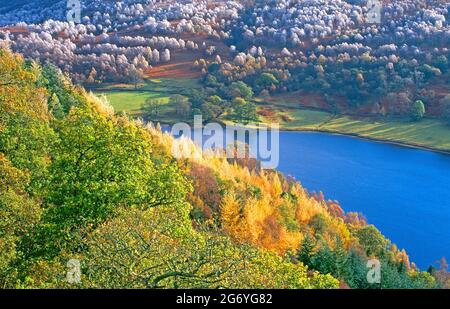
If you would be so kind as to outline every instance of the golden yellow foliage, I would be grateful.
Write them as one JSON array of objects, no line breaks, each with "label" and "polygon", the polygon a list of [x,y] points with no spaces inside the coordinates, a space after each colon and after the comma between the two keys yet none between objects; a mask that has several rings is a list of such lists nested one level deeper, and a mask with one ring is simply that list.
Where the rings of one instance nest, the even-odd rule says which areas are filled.
[{"label": "golden yellow foliage", "polygon": [[228,193],[223,197],[220,208],[221,219],[224,230],[228,233],[235,238],[238,238],[243,232],[243,222],[240,210],[240,206],[234,194],[235,193]]},{"label": "golden yellow foliage", "polygon": [[[290,250],[296,250],[303,239],[303,233],[299,227],[308,225],[315,216],[320,215],[326,220],[328,228],[322,238],[333,248],[338,240],[347,248],[351,242],[350,233],[342,219],[335,217],[329,213],[329,208],[324,200],[310,195],[298,182],[290,183],[276,172],[272,171],[251,171],[246,167],[239,165],[234,161],[230,163],[221,151],[203,151],[187,138],[174,139],[168,133],[164,133],[151,126],[147,126],[150,133],[176,157],[193,163],[202,165],[212,170],[221,182],[227,182],[232,189],[223,196],[220,206],[219,219],[225,231],[237,241],[251,243],[260,247],[282,254]],[[284,214],[282,209],[293,209],[293,214]]]}]

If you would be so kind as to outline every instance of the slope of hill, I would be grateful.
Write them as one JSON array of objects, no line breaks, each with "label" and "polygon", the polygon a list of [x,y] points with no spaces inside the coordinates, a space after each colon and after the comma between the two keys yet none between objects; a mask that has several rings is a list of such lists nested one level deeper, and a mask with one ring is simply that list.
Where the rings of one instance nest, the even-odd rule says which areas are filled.
[{"label": "slope of hill", "polygon": [[[237,288],[336,288],[340,285],[356,288],[425,288],[445,286],[447,275],[441,272],[420,272],[409,262],[406,253],[397,249],[373,225],[368,225],[356,214],[345,214],[337,204],[306,192],[299,183],[291,181],[276,172],[257,172],[245,161],[230,162],[220,157],[206,157],[203,153],[196,159],[175,159],[170,152],[174,143],[178,143],[178,149],[199,150],[186,140],[177,140],[146,124],[123,116],[116,116],[109,105],[71,83],[61,72],[52,65],[40,66],[6,50],[0,49],[0,227],[0,283],[1,287],[48,288],[184,288]],[[381,261],[381,282],[374,285],[367,282],[367,258]],[[81,276],[76,283],[65,278],[66,266],[75,261],[81,264]]]}]

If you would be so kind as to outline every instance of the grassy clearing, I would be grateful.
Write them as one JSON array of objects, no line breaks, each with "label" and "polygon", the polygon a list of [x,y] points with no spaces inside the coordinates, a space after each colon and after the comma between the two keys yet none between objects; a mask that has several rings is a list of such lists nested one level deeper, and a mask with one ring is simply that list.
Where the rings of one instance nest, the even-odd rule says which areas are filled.
[{"label": "grassy clearing", "polygon": [[178,79],[170,78],[154,78],[152,79],[147,79],[145,85],[143,85],[142,90],[158,92],[162,92],[168,94],[184,94],[191,89],[201,88],[200,80],[193,78],[195,79],[187,78],[188,79],[182,78],[176,78]]},{"label": "grassy clearing", "polygon": [[108,92],[100,92],[106,96],[116,112],[125,112],[131,115],[139,115],[143,104],[147,98],[154,98],[165,97],[158,94],[144,91],[126,91],[115,90]]},{"label": "grassy clearing", "polygon": [[140,116],[142,113],[142,106],[147,98],[158,98],[162,99],[162,104],[160,114],[155,121],[168,122],[174,121],[175,107],[169,104],[169,100],[172,95],[179,94],[185,95],[191,89],[198,88],[201,86],[198,79],[191,79],[156,78],[152,79],[146,79],[144,83],[140,85],[135,89],[133,85],[125,84],[106,84],[93,90],[96,95],[105,95],[117,113],[124,112],[133,116]]},{"label": "grassy clearing", "polygon": [[347,116],[341,116],[331,120],[318,128],[318,129],[348,134],[354,134],[365,137],[381,140],[396,142],[442,150],[450,151],[450,126],[441,121],[436,119],[424,119],[419,122],[412,122],[408,120],[393,120],[383,121],[363,120],[353,119]]}]

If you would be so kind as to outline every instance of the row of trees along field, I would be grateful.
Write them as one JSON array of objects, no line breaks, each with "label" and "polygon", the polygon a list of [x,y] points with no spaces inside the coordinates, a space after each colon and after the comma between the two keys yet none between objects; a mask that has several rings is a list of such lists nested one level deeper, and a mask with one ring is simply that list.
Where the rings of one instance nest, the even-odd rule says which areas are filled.
[{"label": "row of trees along field", "polygon": [[[194,115],[202,115],[202,119],[206,122],[220,118],[246,124],[259,121],[259,117],[256,104],[252,101],[254,93],[251,88],[241,81],[231,83],[228,87],[222,86],[218,92],[216,88],[204,87],[196,89],[183,89],[181,94],[172,95],[169,100],[169,104],[174,107],[173,115],[191,122]],[[163,105],[168,102],[163,98],[156,98],[148,97],[142,105],[142,116],[146,119],[156,121],[162,113]]]},{"label": "row of trees along field", "polygon": [[391,64],[365,53],[360,56],[325,57],[322,53],[318,58],[313,52],[311,56],[300,58],[309,59],[307,64],[295,58],[288,50],[285,49],[270,62],[263,56],[242,53],[238,54],[233,62],[224,62],[218,57],[214,60],[201,59],[194,63],[194,68],[202,70],[205,89],[226,99],[230,97],[230,88],[238,82],[241,83],[241,88],[248,87],[251,92],[262,98],[279,93],[291,93],[297,91],[308,93],[319,93],[323,95],[325,108],[332,112],[338,113],[342,112],[356,114],[380,116],[408,116],[415,121],[422,119],[426,114],[450,120],[450,93],[434,91],[439,88],[440,80],[446,80],[448,73],[448,61],[444,56],[437,58],[433,64],[418,65],[414,60],[410,62],[403,60]]},{"label": "row of trees along field", "polygon": [[[108,104],[75,86],[54,66],[40,66],[2,48],[0,55],[0,285],[4,288],[182,288],[336,288],[340,286],[388,288],[401,287],[431,288],[448,286],[449,278],[444,269],[425,272],[417,270],[404,251],[398,249],[359,216],[351,213],[345,214],[338,204],[305,191],[300,184],[274,172],[261,172],[251,168],[250,160],[235,160],[231,162],[219,157],[191,159],[175,159],[169,151],[176,142],[179,150],[199,151],[188,140],[176,140],[149,125],[123,116],[116,116]],[[382,280],[380,284],[368,285],[366,278],[366,259],[376,257],[382,262]],[[65,278],[69,259],[78,259],[81,263],[81,283],[72,286]]]}]

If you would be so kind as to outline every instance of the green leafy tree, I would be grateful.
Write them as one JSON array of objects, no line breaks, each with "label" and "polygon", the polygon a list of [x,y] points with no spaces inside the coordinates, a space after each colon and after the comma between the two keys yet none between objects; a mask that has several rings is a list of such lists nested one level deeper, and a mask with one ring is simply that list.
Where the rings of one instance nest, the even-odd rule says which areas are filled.
[{"label": "green leafy tree", "polygon": [[371,225],[367,225],[359,229],[355,233],[360,243],[363,247],[365,249],[366,253],[369,257],[372,256],[378,256],[378,257],[382,256],[387,247],[388,242],[375,226]]},{"label": "green leafy tree", "polygon": [[200,109],[203,116],[204,121],[208,121],[219,118],[228,108],[229,107],[227,103],[223,99],[216,95],[215,95],[207,97],[202,104]]},{"label": "green leafy tree", "polygon": [[440,69],[444,73],[448,71],[448,65],[449,65],[447,57],[444,55],[439,55],[435,61],[435,66]]},{"label": "green leafy tree", "polygon": [[94,232],[87,240],[86,245],[88,249],[85,258],[87,265],[87,274],[90,279],[87,283],[87,287],[106,288],[217,288],[227,286],[229,277],[238,270],[242,268],[242,261],[236,257],[235,249],[226,240],[219,237],[205,237],[194,230],[191,226],[188,205],[171,204],[150,210],[133,210],[121,213],[114,219]]},{"label": "green leafy tree", "polygon": [[210,74],[208,74],[205,78],[205,82],[204,80],[205,85],[209,87],[213,87],[216,88],[221,86],[221,82],[220,84],[217,79],[214,75]]},{"label": "green leafy tree", "polygon": [[187,117],[191,112],[191,103],[190,103],[188,98],[184,96],[178,94],[173,96],[170,99],[170,104],[174,105],[176,110],[176,114],[183,117]]},{"label": "green leafy tree", "polygon": [[246,100],[250,100],[253,96],[253,90],[247,84],[242,81],[236,81],[238,82],[233,82],[229,87],[229,93],[231,97],[231,98],[235,98],[240,97],[245,99]]},{"label": "green leafy tree", "polygon": [[416,289],[425,288],[430,289],[439,287],[435,279],[430,273],[426,272],[421,272],[416,270],[412,270],[408,275],[410,279],[411,283],[409,286],[413,288],[418,288]]},{"label": "green leafy tree", "polygon": [[200,109],[200,108],[202,104],[206,99],[207,98],[207,94],[204,90],[200,89],[197,89],[193,88],[195,89],[190,89],[188,92],[188,96],[192,104],[193,109]]},{"label": "green leafy tree", "polygon": [[163,105],[163,99],[159,98],[153,98],[151,97],[146,99],[142,107],[142,110],[145,116],[150,119],[153,119],[159,115],[161,110],[161,106]]},{"label": "green leafy tree", "polygon": [[443,112],[443,116],[450,124],[450,95],[446,95],[445,97],[440,100],[440,104],[442,105]]},{"label": "green leafy tree", "polygon": [[425,106],[423,102],[424,101],[418,100],[412,104],[410,114],[412,120],[417,121],[421,120],[424,117],[425,113]]},{"label": "green leafy tree", "polygon": [[76,90],[76,89],[71,83],[69,78],[63,74],[59,68],[52,64],[47,64],[40,70],[34,69],[34,70],[42,73],[38,75],[37,84],[46,88],[49,94],[49,110],[59,119],[61,111],[66,115],[72,106],[79,106],[80,102],[83,102],[83,94]]},{"label": "green leafy tree", "polygon": [[259,117],[257,113],[257,109],[255,104],[251,102],[248,102],[244,99],[239,97],[234,99],[233,100],[232,104],[233,106],[233,110],[232,117],[238,121],[244,123],[248,123],[252,121],[258,121]]},{"label": "green leafy tree", "polygon": [[[152,154],[152,144],[146,131],[124,117],[118,118],[101,114],[88,104],[85,108],[74,108],[65,119],[58,124],[56,129],[59,137],[53,151],[53,160],[50,170],[50,180],[48,186],[48,194],[45,200],[47,208],[43,216],[44,221],[34,236],[38,243],[33,249],[41,250],[40,254],[57,254],[62,247],[75,245],[90,227],[94,228],[112,215],[118,207],[128,207],[137,206],[145,208],[157,206],[183,199],[189,188],[184,178],[173,163],[158,162]],[[47,243],[42,247],[42,241]]]},{"label": "green leafy tree", "polygon": [[438,76],[442,75],[442,73],[440,69],[436,67],[434,67],[428,64],[424,64],[419,67],[419,70],[424,73],[426,78],[429,78]]},{"label": "green leafy tree", "polygon": [[350,250],[346,259],[342,266],[339,270],[340,274],[340,278],[345,282],[352,288],[368,288],[369,284],[367,280],[367,273],[368,269],[366,266],[366,261],[354,250]]},{"label": "green leafy tree", "polygon": [[261,91],[265,89],[270,89],[279,84],[279,82],[275,76],[271,73],[263,73],[255,80],[255,84],[257,91]]},{"label": "green leafy tree", "polygon": [[298,251],[297,255],[297,259],[305,265],[307,266],[311,266],[311,260],[315,252],[314,253],[315,247],[315,243],[314,238],[309,235],[306,235],[302,242],[301,246]]},{"label": "green leafy tree", "polygon": [[57,93],[53,93],[53,95],[49,98],[49,102],[48,103],[49,109],[53,116],[58,119],[62,119],[65,115],[63,108],[57,95],[55,94]]},{"label": "green leafy tree", "polygon": [[324,241],[320,246],[316,253],[312,256],[311,261],[311,267],[316,270],[323,274],[337,274],[336,263],[336,255],[329,247]]}]

